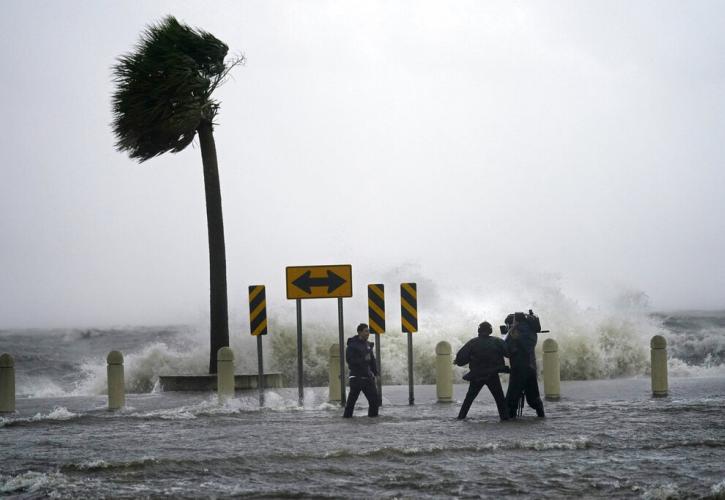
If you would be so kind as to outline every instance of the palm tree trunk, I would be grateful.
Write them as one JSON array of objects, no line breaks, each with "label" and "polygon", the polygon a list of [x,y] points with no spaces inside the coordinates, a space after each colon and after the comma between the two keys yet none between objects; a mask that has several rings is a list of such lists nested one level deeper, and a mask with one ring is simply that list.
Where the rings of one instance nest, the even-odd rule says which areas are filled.
[{"label": "palm tree trunk", "polygon": [[229,344],[227,291],[225,246],[221,196],[216,151],[211,122],[203,120],[197,130],[200,142],[203,166],[206,202],[209,249],[210,275],[210,353],[209,374],[217,373],[217,350]]}]

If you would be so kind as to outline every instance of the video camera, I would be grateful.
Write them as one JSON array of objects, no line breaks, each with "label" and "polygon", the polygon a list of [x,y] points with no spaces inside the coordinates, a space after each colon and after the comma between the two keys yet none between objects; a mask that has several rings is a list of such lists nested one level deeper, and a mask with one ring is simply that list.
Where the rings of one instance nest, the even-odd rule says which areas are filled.
[{"label": "video camera", "polygon": [[505,325],[501,325],[500,328],[501,335],[506,335],[511,328],[515,318],[518,323],[526,323],[533,333],[549,333],[549,330],[542,330],[539,318],[536,316],[530,308],[528,313],[516,312],[508,315],[505,320]]}]

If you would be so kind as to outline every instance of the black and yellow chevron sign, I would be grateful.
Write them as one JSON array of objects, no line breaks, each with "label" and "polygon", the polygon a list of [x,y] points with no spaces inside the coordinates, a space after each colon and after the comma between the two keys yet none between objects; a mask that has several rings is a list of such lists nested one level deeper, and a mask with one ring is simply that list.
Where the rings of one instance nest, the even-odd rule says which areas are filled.
[{"label": "black and yellow chevron sign", "polygon": [[257,285],[253,286],[249,286],[250,325],[251,335],[255,336],[267,334],[267,325],[266,302],[265,286],[261,285]]},{"label": "black and yellow chevron sign", "polygon": [[381,334],[385,332],[385,309],[384,288],[384,284],[369,284],[368,289],[369,321],[369,326],[372,333]]},{"label": "black and yellow chevron sign", "polygon": [[401,322],[403,332],[418,332],[417,298],[417,287],[416,283],[403,283],[401,286]]}]

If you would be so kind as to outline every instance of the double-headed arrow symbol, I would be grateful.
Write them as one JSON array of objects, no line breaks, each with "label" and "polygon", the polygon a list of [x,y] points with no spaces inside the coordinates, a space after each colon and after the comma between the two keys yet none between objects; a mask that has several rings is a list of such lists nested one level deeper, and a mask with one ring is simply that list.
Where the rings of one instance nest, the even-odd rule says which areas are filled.
[{"label": "double-headed arrow symbol", "polygon": [[311,271],[309,270],[292,282],[292,284],[306,293],[311,295],[311,287],[327,287],[327,294],[331,293],[341,286],[346,283],[345,279],[330,270],[327,271],[327,277],[311,277]]}]

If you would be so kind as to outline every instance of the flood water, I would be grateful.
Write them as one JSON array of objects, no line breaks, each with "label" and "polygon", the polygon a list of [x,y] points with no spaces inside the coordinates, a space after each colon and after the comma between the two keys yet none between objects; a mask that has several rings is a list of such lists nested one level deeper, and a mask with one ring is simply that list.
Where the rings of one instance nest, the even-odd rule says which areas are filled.
[{"label": "flood water", "polygon": [[455,386],[456,404],[437,404],[434,386],[415,386],[416,405],[407,405],[408,386],[386,386],[380,418],[367,418],[362,397],[353,420],[342,419],[340,407],[327,403],[327,388],[307,389],[304,407],[298,406],[296,388],[267,391],[266,406],[260,410],[257,392],[238,392],[235,398],[220,406],[212,393],[156,393],[127,395],[127,408],[117,412],[106,411],[106,396],[70,396],[55,398],[18,398],[18,413],[0,417],[1,464],[0,494],[18,498],[183,497],[318,498],[322,497],[389,498],[566,497],[725,498],[725,377],[670,379],[670,397],[652,400],[647,377],[562,383],[562,401],[546,403],[547,419],[538,419],[528,407],[522,420],[500,423],[491,397],[484,388],[465,421],[454,420],[467,386]]}]

